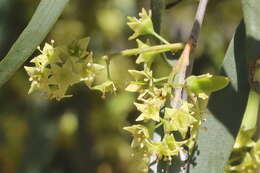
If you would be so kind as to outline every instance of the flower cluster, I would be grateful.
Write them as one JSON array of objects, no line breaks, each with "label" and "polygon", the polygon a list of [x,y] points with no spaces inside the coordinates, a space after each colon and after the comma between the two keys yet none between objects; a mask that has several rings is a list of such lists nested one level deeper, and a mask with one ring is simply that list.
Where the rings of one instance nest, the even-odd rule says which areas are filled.
[{"label": "flower cluster", "polygon": [[232,152],[230,157],[229,162],[225,169],[225,173],[239,173],[241,172],[246,173],[257,172],[258,169],[260,169],[260,140],[256,141],[252,140],[252,130],[247,131],[243,130],[242,129],[239,133],[235,143],[234,148]]},{"label": "flower cluster", "polygon": [[87,49],[89,41],[89,38],[85,38],[78,41],[75,41],[70,44],[71,45],[65,46],[54,47],[52,42],[52,45],[46,43],[43,49],[37,48],[40,50],[41,54],[30,61],[35,65],[31,67],[25,65],[25,69],[30,77],[31,85],[29,93],[36,91],[41,91],[47,94],[48,98],[53,99],[59,100],[65,97],[69,97],[72,95],[67,95],[67,91],[69,87],[73,85],[82,81],[90,88],[95,80],[96,72],[104,68],[104,67],[98,64],[93,63],[93,56],[92,52],[88,52]]},{"label": "flower cluster", "polygon": [[[181,107],[177,108],[171,107],[170,102],[175,93],[173,81],[169,76],[158,78],[154,78],[151,68],[155,55],[161,54],[160,51],[138,54],[136,62],[138,64],[143,64],[143,70],[139,71],[135,70],[128,70],[134,80],[133,79],[125,89],[130,92],[135,92],[139,94],[137,100],[134,104],[140,113],[136,120],[139,124],[123,128],[133,135],[132,146],[135,152],[142,155],[146,164],[143,170],[147,172],[151,158],[155,157],[157,161],[162,160],[171,164],[172,158],[174,156],[179,156],[183,153],[191,154],[193,148],[197,137],[200,126],[203,120],[202,115],[204,111],[209,95],[213,92],[223,88],[228,84],[228,79],[224,77],[207,74],[199,76],[191,76],[186,79],[186,83],[182,86],[188,94],[188,100],[182,100]],[[134,30],[134,34],[129,39],[133,39],[145,34],[153,34],[153,30],[150,11],[149,14],[143,9],[139,19],[129,17],[130,23],[127,24]],[[153,136],[159,127],[163,130],[161,140],[154,140]],[[139,48],[148,48],[152,45],[149,42],[145,43],[138,39],[136,39]],[[188,146],[189,151],[185,150]]]},{"label": "flower cluster", "polygon": [[[140,93],[134,106],[140,111],[140,115],[136,119],[136,121],[140,122],[144,125],[135,125],[123,128],[130,132],[134,136],[132,144],[133,148],[140,153],[141,151],[146,158],[147,165],[145,170],[147,171],[149,163],[147,159],[154,155],[159,160],[163,159],[165,161],[171,162],[173,156],[177,156],[186,149],[182,146],[186,145],[192,149],[194,145],[194,139],[196,138],[199,125],[202,121],[201,110],[196,110],[196,106],[193,105],[199,102],[192,104],[185,100],[179,109],[171,108],[168,103],[169,100],[174,92],[171,86],[168,82],[168,80],[160,80],[151,76],[152,72],[145,66],[144,71],[137,71],[131,70],[130,73],[136,79],[128,85],[126,89],[127,91]],[[164,135],[161,141],[153,141],[153,135],[157,128],[162,126]],[[142,132],[150,132],[150,135],[144,135],[140,139],[140,127],[142,127]],[[181,135],[181,139],[177,139],[175,135],[176,132]],[[188,134],[191,134],[189,138],[187,138]],[[201,98],[197,98],[198,101]]]},{"label": "flower cluster", "polygon": [[[120,55],[138,55],[136,63],[144,65],[142,70],[128,70],[133,79],[126,88],[126,91],[138,93],[137,101],[134,104],[140,113],[136,120],[138,124],[123,128],[133,135],[132,146],[136,154],[143,156],[144,164],[143,170],[147,173],[151,158],[156,158],[157,161],[162,160],[170,164],[173,156],[182,157],[183,153],[190,154],[193,150],[200,126],[203,121],[202,115],[207,103],[210,94],[227,86],[229,80],[225,77],[206,74],[198,76],[191,76],[187,78],[185,83],[181,85],[173,83],[175,75],[173,72],[165,77],[157,78],[153,77],[152,66],[154,59],[162,52],[163,46],[159,46],[151,51],[143,51],[150,49],[152,46],[148,39],[146,43],[136,38],[142,35],[150,34],[162,41],[166,45],[170,45],[167,41],[155,32],[151,18],[151,11],[147,12],[143,8],[139,19],[130,16],[128,26],[135,32],[129,39],[136,39],[139,48],[130,50],[122,51]],[[55,99],[59,100],[65,97],[71,97],[67,93],[68,88],[73,85],[83,81],[89,88],[101,91],[103,95],[107,92],[114,92],[117,90],[109,74],[109,64],[111,57],[107,56],[103,57],[107,65],[107,78],[109,79],[100,85],[92,86],[97,72],[105,67],[93,62],[93,54],[87,50],[89,38],[85,38],[78,41],[73,42],[69,45],[54,47],[52,42],[52,45],[46,43],[43,49],[39,49],[41,54],[31,60],[34,66],[30,67],[26,66],[25,69],[30,77],[31,85],[29,93],[36,91],[44,91],[50,99]],[[172,107],[170,103],[175,94],[175,86],[181,87],[187,94],[187,99],[181,101],[181,107]],[[162,132],[161,140],[154,140],[154,135],[159,128]],[[252,151],[259,151],[259,142],[252,147]],[[250,157],[259,161],[259,152],[253,152],[258,154]],[[128,51],[129,54],[122,54]]]}]

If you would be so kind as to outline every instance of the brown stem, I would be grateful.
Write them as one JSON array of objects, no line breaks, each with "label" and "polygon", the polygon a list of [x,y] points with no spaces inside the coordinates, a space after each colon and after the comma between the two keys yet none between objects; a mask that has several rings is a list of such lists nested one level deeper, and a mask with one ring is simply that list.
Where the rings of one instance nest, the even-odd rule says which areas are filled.
[{"label": "brown stem", "polygon": [[[188,70],[188,68],[190,64],[190,54],[193,47],[193,46],[192,42],[187,42],[181,56],[178,61],[176,65],[173,69],[173,74],[177,74],[175,76],[176,81],[175,79],[174,83],[175,83],[183,85],[185,82],[186,74]],[[176,87],[175,88],[175,93],[174,98],[173,98],[171,103],[173,108],[179,108],[181,105],[183,97],[182,98],[183,88],[182,86],[178,86]]]},{"label": "brown stem", "polygon": [[[199,36],[200,31],[203,21],[205,14],[206,8],[208,1],[209,0],[200,0],[200,1],[196,14],[195,20],[189,39],[186,44],[181,56],[180,57],[176,65],[173,69],[173,74],[177,75],[175,76],[176,80],[173,82],[180,84],[184,84],[185,82],[186,77],[190,75],[192,70],[193,64],[194,59],[190,57],[191,52],[196,46]],[[185,100],[187,96],[187,94],[183,91],[183,87],[175,87],[175,94],[173,99],[172,100],[171,104],[173,108],[179,108],[181,105],[183,99]]]}]

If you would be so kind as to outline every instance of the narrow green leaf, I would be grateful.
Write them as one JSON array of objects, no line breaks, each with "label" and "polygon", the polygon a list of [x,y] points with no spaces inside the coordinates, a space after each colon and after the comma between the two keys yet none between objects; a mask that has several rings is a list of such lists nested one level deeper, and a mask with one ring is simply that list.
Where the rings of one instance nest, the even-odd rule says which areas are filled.
[{"label": "narrow green leaf", "polygon": [[0,87],[7,81],[11,78],[11,77],[21,66],[34,51],[36,48],[42,41],[46,36],[61,14],[65,6],[70,0],[42,0],[39,5],[31,20],[27,26],[14,44],[11,48],[6,56],[0,63]]},{"label": "narrow green leaf", "polygon": [[204,116],[207,120],[207,124],[206,122],[203,126],[207,128],[207,130],[200,130],[198,142],[198,151],[195,151],[194,155],[192,159],[196,159],[194,161],[194,165],[190,165],[190,173],[223,173],[225,164],[229,157],[230,151],[232,147],[234,142],[234,138],[233,137],[228,130],[224,125],[224,124],[211,114],[208,114]]},{"label": "narrow green leaf", "polygon": [[241,124],[241,130],[247,131],[251,130],[255,131],[255,130],[257,126],[257,120],[259,108],[260,99],[260,95],[253,90],[250,90],[247,106],[244,115],[243,120]]}]

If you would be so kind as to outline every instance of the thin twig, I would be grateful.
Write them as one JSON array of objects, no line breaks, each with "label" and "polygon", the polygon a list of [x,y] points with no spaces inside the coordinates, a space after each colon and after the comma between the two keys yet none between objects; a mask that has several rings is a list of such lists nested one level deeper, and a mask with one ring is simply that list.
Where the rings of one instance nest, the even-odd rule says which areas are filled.
[{"label": "thin twig", "polygon": [[[179,84],[183,84],[185,83],[185,79],[191,74],[194,60],[190,56],[191,52],[196,46],[203,21],[205,14],[206,9],[208,2],[208,0],[200,0],[197,10],[195,19],[191,33],[189,39],[186,44],[182,54],[176,65],[173,69],[173,74],[175,74],[175,79],[177,80],[173,81]],[[178,108],[182,105],[182,101],[187,99],[187,94],[183,89],[183,87],[175,87],[175,93],[174,97],[171,102],[172,107],[174,108]],[[190,163],[189,160],[186,162],[181,166],[180,173],[188,173],[189,171],[189,167]]]},{"label": "thin twig", "polygon": [[[176,83],[180,84],[184,84],[186,77],[190,75],[192,70],[193,62],[193,58],[190,58],[190,54],[191,52],[195,47],[197,43],[199,36],[200,31],[203,21],[205,13],[208,0],[200,0],[195,19],[191,33],[189,39],[186,44],[183,52],[175,67],[173,69],[173,73],[177,75],[177,79]],[[184,98],[185,100],[186,95],[183,91],[183,87],[175,87],[175,95],[172,101],[172,107],[174,108],[178,108],[181,106],[181,102]]]},{"label": "thin twig", "polygon": [[111,53],[106,55],[106,57],[111,59],[112,58],[116,56],[129,56],[136,55],[144,53],[153,53],[151,52],[161,53],[169,51],[175,52],[184,48],[185,44],[183,43],[175,43],[171,44],[167,44],[152,46],[144,48],[140,48],[126,49],[119,52]]}]

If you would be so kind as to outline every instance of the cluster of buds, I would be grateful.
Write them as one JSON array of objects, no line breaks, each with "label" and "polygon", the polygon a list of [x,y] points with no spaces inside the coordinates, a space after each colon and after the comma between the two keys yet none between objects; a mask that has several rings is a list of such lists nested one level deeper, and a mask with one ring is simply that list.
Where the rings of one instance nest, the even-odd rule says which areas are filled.
[{"label": "cluster of buds", "polygon": [[70,45],[66,46],[62,46],[54,47],[54,40],[51,45],[46,43],[42,50],[38,48],[41,53],[40,55],[32,59],[31,62],[35,66],[25,66],[25,69],[30,77],[29,79],[31,82],[31,87],[29,93],[36,91],[41,91],[45,93],[49,99],[55,99],[59,100],[65,97],[71,97],[67,93],[68,88],[73,85],[82,81],[89,87],[91,87],[94,81],[96,76],[96,72],[103,69],[104,67],[98,64],[93,63],[93,56],[92,52],[87,51],[88,44],[89,42],[89,38],[85,38],[78,41],[73,41]]}]

